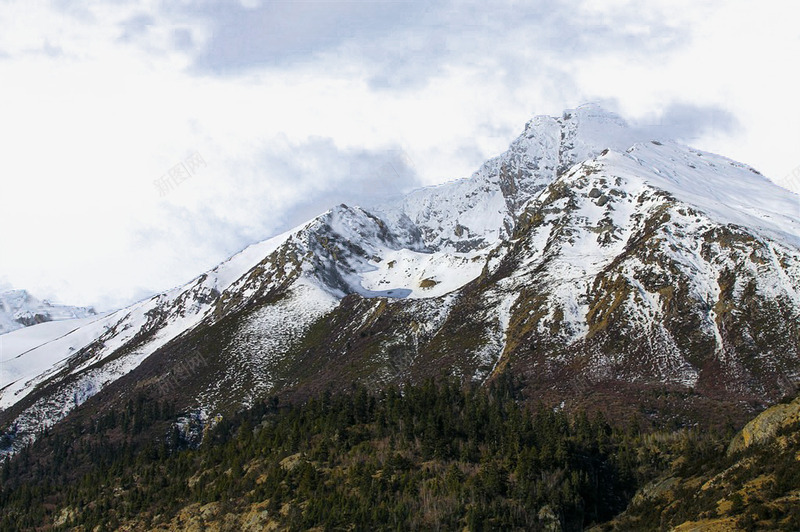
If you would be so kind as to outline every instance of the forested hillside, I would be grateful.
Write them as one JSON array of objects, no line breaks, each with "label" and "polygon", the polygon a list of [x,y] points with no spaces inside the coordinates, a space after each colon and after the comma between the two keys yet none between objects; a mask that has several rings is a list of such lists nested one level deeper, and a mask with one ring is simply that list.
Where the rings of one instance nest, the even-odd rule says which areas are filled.
[{"label": "forested hillside", "polygon": [[[570,414],[541,406],[528,408],[520,395],[523,385],[505,377],[486,387],[464,387],[455,381],[390,388],[376,395],[357,385],[343,392],[326,392],[301,404],[282,404],[276,396],[215,424],[201,435],[200,424],[178,414],[170,404],[152,401],[143,395],[120,411],[112,408],[96,419],[76,421],[41,437],[2,468],[0,523],[1,530],[201,530],[208,526],[224,530],[341,530],[467,529],[472,530],[669,530],[696,521],[715,523],[727,530],[796,530],[800,524],[798,493],[800,438],[796,421],[785,422],[768,438],[726,454],[730,435],[684,429],[668,432],[642,431],[635,425],[620,426],[600,415]],[[160,439],[148,437],[159,426]],[[170,423],[177,415],[182,424]]]},{"label": "forested hillside", "polygon": [[166,424],[160,441],[142,441],[138,437],[143,426],[161,423],[175,415],[169,405],[141,400],[67,432],[46,435],[3,468],[2,530],[53,529],[171,529],[214,523],[229,529],[258,528],[273,523],[281,528],[368,529],[469,528],[475,530],[495,528],[578,530],[587,525],[606,521],[624,509],[638,486],[656,473],[652,456],[638,448],[640,437],[636,430],[621,431],[600,417],[572,416],[545,408],[528,410],[515,400],[516,387],[508,379],[489,388],[463,388],[454,382],[392,388],[376,396],[356,387],[345,393],[326,393],[301,405],[282,405],[274,398],[215,425],[199,448],[190,448],[184,433]]}]

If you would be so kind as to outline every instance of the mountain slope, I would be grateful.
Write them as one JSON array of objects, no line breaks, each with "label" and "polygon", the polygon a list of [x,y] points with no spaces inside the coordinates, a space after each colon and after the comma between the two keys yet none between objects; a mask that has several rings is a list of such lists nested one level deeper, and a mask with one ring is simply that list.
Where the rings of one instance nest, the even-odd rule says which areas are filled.
[{"label": "mountain slope", "polygon": [[[707,198],[697,196],[691,204],[652,184],[663,184],[640,170],[642,147],[637,145],[627,154],[607,153],[562,175],[529,206],[515,240],[499,265],[495,286],[520,295],[512,307],[511,329],[507,332],[514,341],[506,349],[518,365],[536,373],[540,382],[555,359],[560,361],[552,380],[564,382],[564,369],[584,384],[617,381],[672,384],[707,393],[749,394],[777,399],[796,381],[799,268],[798,255],[791,234],[780,233],[767,219],[761,236],[729,222],[719,211],[708,215],[699,210]],[[669,167],[690,182],[708,179],[697,168],[679,169],[673,164]],[[671,146],[655,150],[655,161],[678,148]],[[765,235],[773,231],[784,240],[769,240]],[[766,180],[749,172],[763,187],[770,186]],[[696,158],[705,161],[711,156],[697,152]],[[659,176],[667,171],[651,166]]]},{"label": "mountain slope", "polygon": [[679,531],[702,530],[737,531],[756,530],[797,530],[800,525],[800,483],[800,461],[796,458],[800,452],[799,398],[771,407],[749,422],[729,443],[727,454],[722,446],[704,442],[702,436],[686,443],[669,471],[638,491],[628,509],[611,523],[596,529],[611,530],[672,530]]},{"label": "mountain slope", "polygon": [[535,117],[506,153],[485,163],[471,178],[416,191],[398,201],[369,210],[341,205],[285,234],[253,246],[186,285],[117,312],[19,356],[18,365],[40,367],[27,361],[60,361],[42,373],[6,376],[0,386],[0,421],[14,450],[81,404],[88,413],[140,393],[173,399],[199,423],[277,392],[303,396],[359,380],[376,389],[388,383],[446,374],[481,383],[506,371],[526,377],[526,395],[570,408],[583,404],[664,424],[743,420],[751,411],[794,391],[800,369],[800,295],[800,221],[792,212],[798,199],[745,165],[674,143],[642,140],[617,117],[592,106],[567,112],[561,117]]}]

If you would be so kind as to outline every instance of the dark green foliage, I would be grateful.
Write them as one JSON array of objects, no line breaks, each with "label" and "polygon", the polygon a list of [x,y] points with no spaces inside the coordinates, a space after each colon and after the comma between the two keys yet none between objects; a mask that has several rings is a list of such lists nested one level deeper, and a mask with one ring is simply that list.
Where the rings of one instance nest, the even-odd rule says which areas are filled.
[{"label": "dark green foliage", "polygon": [[60,522],[63,529],[79,526],[112,529],[131,519],[146,527],[168,523],[175,514],[189,504],[219,502],[224,513],[244,513],[252,504],[263,503],[271,519],[290,529],[324,528],[389,529],[541,529],[556,519],[564,530],[579,530],[588,525],[609,520],[624,509],[637,487],[654,473],[648,454],[634,451],[638,434],[615,430],[601,417],[573,416],[541,407],[531,411],[520,405],[511,379],[501,379],[488,388],[465,388],[453,381],[388,389],[375,397],[359,386],[345,393],[326,393],[301,405],[280,406],[274,398],[217,424],[198,449],[188,448],[168,423],[159,442],[136,439],[145,426],[176,417],[170,406],[141,399],[130,403],[123,412],[112,411],[72,434],[47,435],[2,468],[4,482],[0,494],[0,529],[17,530],[52,525],[66,508],[81,509]]}]

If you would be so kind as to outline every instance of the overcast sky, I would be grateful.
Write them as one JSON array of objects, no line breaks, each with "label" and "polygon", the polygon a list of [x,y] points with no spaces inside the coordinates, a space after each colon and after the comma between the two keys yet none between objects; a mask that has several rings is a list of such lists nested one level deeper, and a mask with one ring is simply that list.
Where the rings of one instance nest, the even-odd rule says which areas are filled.
[{"label": "overcast sky", "polygon": [[680,1],[399,2],[135,1],[4,0],[0,5],[0,288],[25,288],[40,297],[107,310],[186,282],[247,245],[295,225],[338,203],[367,203],[382,196],[469,175],[486,159],[502,152],[534,114],[556,114],[586,102],[598,102],[636,125],[658,125],[689,144],[751,164],[775,181],[786,183],[800,163],[800,106],[797,59],[800,55],[800,9],[793,1]]}]

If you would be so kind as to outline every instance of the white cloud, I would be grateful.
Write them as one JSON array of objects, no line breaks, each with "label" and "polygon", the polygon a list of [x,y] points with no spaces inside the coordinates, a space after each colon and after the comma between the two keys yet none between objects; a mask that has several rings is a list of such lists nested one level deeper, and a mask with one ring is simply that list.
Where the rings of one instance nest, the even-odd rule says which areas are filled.
[{"label": "white cloud", "polygon": [[[338,202],[367,202],[388,161],[410,161],[394,182],[397,190],[469,175],[484,159],[502,152],[532,114],[552,114],[590,100],[601,100],[636,123],[658,124],[698,145],[747,162],[778,179],[799,166],[800,110],[790,63],[776,59],[800,56],[800,42],[790,3],[702,2],[568,2],[472,4],[404,2],[366,7],[361,2],[225,3],[212,0],[166,4],[153,1],[73,4],[62,2],[7,2],[0,6],[0,98],[5,104],[0,113],[0,223],[1,277],[16,286],[66,303],[115,306],[186,281],[252,241],[267,237]],[[153,182],[196,151],[207,164],[163,198]]]}]

